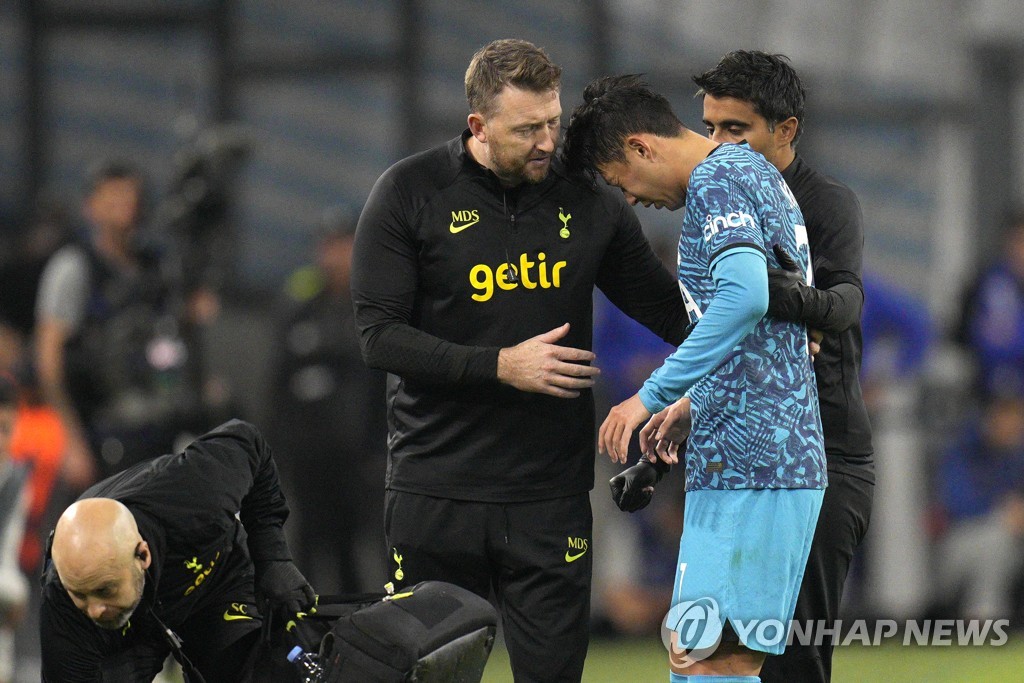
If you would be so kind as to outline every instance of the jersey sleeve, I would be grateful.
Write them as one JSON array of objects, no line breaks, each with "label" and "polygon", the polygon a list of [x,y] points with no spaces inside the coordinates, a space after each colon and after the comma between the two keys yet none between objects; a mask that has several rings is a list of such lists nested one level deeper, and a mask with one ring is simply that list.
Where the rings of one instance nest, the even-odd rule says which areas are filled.
[{"label": "jersey sleeve", "polygon": [[731,249],[745,247],[765,253],[765,240],[763,228],[759,223],[758,212],[753,195],[736,181],[719,173],[714,173],[706,182],[702,182],[695,192],[693,211],[700,222],[704,247],[710,272],[718,259]]},{"label": "jersey sleeve", "polygon": [[603,259],[596,284],[610,301],[630,317],[646,327],[663,340],[677,346],[685,339],[689,320],[675,278],[661,263],[644,234],[633,210],[620,198],[610,215],[616,216],[617,228]]},{"label": "jersey sleeve", "polygon": [[355,316],[363,357],[367,365],[406,378],[442,385],[452,385],[497,381],[498,347],[479,347],[455,344],[418,329],[413,324],[418,281],[417,243],[409,220],[413,209],[393,178],[394,168],[377,180],[360,217],[356,234],[353,260],[352,293]]},{"label": "jersey sleeve", "polygon": [[712,274],[716,291],[707,309],[686,340],[644,384],[639,393],[640,400],[650,412],[656,413],[683,396],[692,385],[715,369],[729,353],[754,327],[767,311],[768,299],[766,261],[764,253],[751,247],[737,246],[722,253],[712,266]]}]

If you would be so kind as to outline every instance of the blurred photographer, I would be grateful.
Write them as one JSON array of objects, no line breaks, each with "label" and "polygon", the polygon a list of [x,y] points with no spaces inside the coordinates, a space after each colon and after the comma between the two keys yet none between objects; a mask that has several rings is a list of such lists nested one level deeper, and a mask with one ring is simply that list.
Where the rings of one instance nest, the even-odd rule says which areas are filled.
[{"label": "blurred photographer", "polygon": [[184,423],[191,423],[199,405],[194,373],[195,361],[183,339],[183,307],[179,296],[166,275],[160,252],[142,246],[139,235],[144,193],[143,174],[133,165],[119,161],[104,161],[91,169],[82,208],[85,225],[78,239],[57,251],[49,260],[41,278],[36,310],[35,357],[43,397],[59,411],[67,429],[68,443],[64,467],[65,480],[79,491],[103,475],[119,471],[157,450],[168,450]]}]

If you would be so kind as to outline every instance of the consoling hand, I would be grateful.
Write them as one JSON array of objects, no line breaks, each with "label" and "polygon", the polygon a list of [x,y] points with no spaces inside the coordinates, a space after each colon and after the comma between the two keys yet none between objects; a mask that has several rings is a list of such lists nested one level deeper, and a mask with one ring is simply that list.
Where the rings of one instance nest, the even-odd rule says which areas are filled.
[{"label": "consoling hand", "polygon": [[808,350],[812,360],[817,356],[821,349],[821,345],[824,335],[822,331],[813,329],[808,329]]},{"label": "consoling hand", "polygon": [[650,459],[660,458],[664,462],[670,464],[678,464],[678,451],[689,435],[691,427],[690,404],[689,397],[683,397],[651,418],[641,431],[639,437],[641,452]]},{"label": "consoling hand", "polygon": [[810,288],[806,282],[805,276],[802,270],[784,248],[779,245],[773,245],[773,251],[781,268],[768,268],[769,302],[767,314],[774,318],[795,322],[800,322],[805,302],[805,296]]},{"label": "consoling hand", "polygon": [[599,430],[598,448],[600,453],[607,453],[613,462],[624,464],[627,460],[629,441],[633,432],[640,423],[649,418],[651,414],[642,403],[638,395],[634,396],[612,408]]},{"label": "consoling hand", "polygon": [[529,339],[515,346],[501,349],[498,358],[498,379],[522,391],[540,393],[562,398],[574,398],[580,396],[580,390],[593,388],[594,377],[600,373],[600,369],[583,363],[594,361],[594,352],[576,348],[560,346],[555,343],[568,333],[570,327],[567,323],[559,327]]}]

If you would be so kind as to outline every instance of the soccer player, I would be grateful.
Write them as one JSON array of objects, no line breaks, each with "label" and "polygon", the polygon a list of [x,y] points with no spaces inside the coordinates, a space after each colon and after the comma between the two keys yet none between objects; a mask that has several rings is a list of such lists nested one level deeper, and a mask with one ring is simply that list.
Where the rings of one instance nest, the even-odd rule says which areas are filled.
[{"label": "soccer player", "polygon": [[389,440],[385,526],[389,543],[390,575],[398,588],[428,579],[446,580],[486,596],[493,590],[500,605],[512,668],[516,681],[580,681],[588,644],[592,557],[590,491],[594,480],[594,429],[592,327],[593,290],[596,285],[626,313],[675,346],[684,339],[687,316],[676,283],[647,243],[635,214],[618,193],[566,172],[554,155],[561,127],[560,72],[543,51],[523,40],[498,40],[477,51],[465,72],[469,129],[445,144],[400,161],[380,176],[361,214],[355,239],[352,293],[365,361],[388,372]]},{"label": "soccer player", "polygon": [[[721,620],[708,626],[725,629],[720,646],[698,662],[670,654],[671,681],[688,681],[693,676],[718,676],[717,681],[756,681],[765,656],[783,651],[786,637],[738,627],[756,620],[789,624],[827,479],[813,373],[805,326],[765,316],[768,304],[766,265],[775,265],[780,247],[806,264],[808,253],[799,207],[777,170],[747,145],[718,144],[683,127],[666,100],[633,75],[595,80],[584,92],[584,102],[572,113],[563,153],[570,169],[592,169],[623,191],[628,202],[685,211],[679,246],[678,280],[694,328],[689,336],[634,396],[611,409],[599,432],[599,449],[624,463],[632,430],[688,393],[691,402],[692,428],[685,455],[687,500],[672,607],[713,601]],[[683,649],[694,649],[681,628],[677,638]]]},{"label": "soccer player", "polygon": [[[812,258],[814,288],[794,273],[779,269],[769,273],[769,315],[799,323],[826,333],[814,361],[829,479],[794,616],[799,623],[823,621],[830,628],[838,616],[845,581],[853,555],[863,539],[869,522],[874,486],[873,452],[870,425],[859,382],[861,359],[861,313],[864,297],[861,280],[863,240],[862,213],[856,197],[848,187],[814,170],[795,152],[803,127],[805,94],[798,75],[784,56],[748,51],[735,51],[725,55],[713,69],[693,78],[703,99],[703,120],[710,138],[717,142],[746,142],[779,169],[803,211]],[[809,644],[793,643],[781,656],[769,658],[761,674],[766,683],[830,681],[833,642],[831,636],[818,645],[815,638]]]}]

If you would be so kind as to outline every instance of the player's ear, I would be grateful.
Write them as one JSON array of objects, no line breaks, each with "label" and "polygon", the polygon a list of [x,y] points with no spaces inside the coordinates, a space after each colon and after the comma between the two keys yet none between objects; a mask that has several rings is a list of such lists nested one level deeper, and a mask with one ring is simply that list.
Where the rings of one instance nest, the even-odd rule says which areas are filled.
[{"label": "player's ear", "polygon": [[790,117],[776,125],[776,132],[780,143],[787,145],[791,145],[795,139],[799,126],[799,120],[795,117]]},{"label": "player's ear", "polygon": [[632,135],[626,138],[626,147],[630,154],[637,154],[641,159],[650,160],[653,156],[651,147],[642,136]]}]

